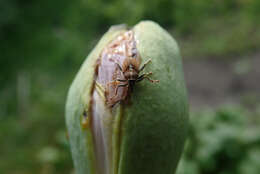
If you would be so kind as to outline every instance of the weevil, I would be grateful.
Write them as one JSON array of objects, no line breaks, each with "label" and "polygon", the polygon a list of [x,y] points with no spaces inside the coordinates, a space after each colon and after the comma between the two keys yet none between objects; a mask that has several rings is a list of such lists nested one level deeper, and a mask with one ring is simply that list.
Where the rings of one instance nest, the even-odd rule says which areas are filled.
[{"label": "weevil", "polygon": [[[101,53],[96,65],[96,84],[97,88],[104,92],[104,96],[106,103],[109,107],[113,107],[116,104],[121,101],[127,101],[130,95],[133,90],[135,83],[142,81],[144,79],[146,79],[153,83],[159,80],[153,80],[149,77],[153,72],[140,74],[151,60],[146,61],[141,67],[141,57],[137,49],[137,40],[135,40],[134,31],[130,30],[120,34],[105,47]],[[102,92],[100,93],[102,96]]]},{"label": "weevil", "polygon": [[119,101],[114,101],[113,99],[117,98],[117,93],[119,88],[122,87],[130,89],[131,90],[127,90],[128,92],[128,93],[133,91],[133,86],[134,88],[135,83],[142,81],[144,79],[146,79],[153,83],[158,82],[160,81],[158,80],[153,80],[149,77],[152,73],[152,72],[141,74],[143,75],[139,75],[139,73],[143,71],[146,65],[151,62],[151,59],[149,59],[140,67],[140,63],[141,65],[140,59],[136,58],[136,55],[132,55],[134,56],[128,57],[126,58],[123,63],[121,67],[118,62],[115,62],[121,73],[123,78],[118,78],[114,81],[110,82],[116,84],[115,91],[115,95],[109,99],[112,101],[110,102],[114,104],[123,99],[116,99]]}]

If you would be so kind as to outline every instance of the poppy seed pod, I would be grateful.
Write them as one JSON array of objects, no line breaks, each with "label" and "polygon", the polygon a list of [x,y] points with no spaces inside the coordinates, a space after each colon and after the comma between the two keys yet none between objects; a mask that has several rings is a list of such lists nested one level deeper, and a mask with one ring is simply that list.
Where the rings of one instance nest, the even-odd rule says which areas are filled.
[{"label": "poppy seed pod", "polygon": [[75,168],[77,174],[174,174],[183,149],[188,127],[188,106],[185,82],[183,76],[182,63],[178,47],[173,38],[163,29],[156,23],[149,21],[144,21],[129,29],[122,25],[113,27],[103,36],[97,45],[89,55],[81,67],[69,90],[66,106],[66,123],[68,130],[70,145]]}]

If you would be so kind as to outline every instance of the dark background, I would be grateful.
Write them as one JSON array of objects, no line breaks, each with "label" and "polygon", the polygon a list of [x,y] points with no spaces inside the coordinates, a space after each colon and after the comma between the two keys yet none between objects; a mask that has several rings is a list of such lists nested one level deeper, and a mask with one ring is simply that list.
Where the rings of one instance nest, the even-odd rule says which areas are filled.
[{"label": "dark background", "polygon": [[154,20],[170,32],[177,41],[181,49],[186,80],[190,99],[191,125],[189,138],[177,174],[259,174],[260,168],[260,79],[260,21],[260,0],[165,0],[114,0],[110,1],[98,0],[61,1],[47,0],[0,0],[0,174],[73,174],[73,168],[67,140],[64,119],[64,107],[68,88],[80,66],[89,52],[111,25],[125,23],[131,26],[145,19]]}]

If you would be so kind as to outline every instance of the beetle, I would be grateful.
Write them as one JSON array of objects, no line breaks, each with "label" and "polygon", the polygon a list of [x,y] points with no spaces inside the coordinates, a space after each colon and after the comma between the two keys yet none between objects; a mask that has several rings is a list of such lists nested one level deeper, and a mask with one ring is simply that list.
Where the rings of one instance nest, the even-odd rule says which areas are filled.
[{"label": "beetle", "polygon": [[149,77],[152,73],[152,72],[141,74],[143,75],[139,75],[140,72],[143,71],[143,70],[147,64],[151,62],[151,59],[149,59],[140,67],[140,59],[137,58],[136,55],[134,55],[126,58],[123,62],[122,66],[117,62],[115,62],[120,71],[123,76],[123,78],[118,78],[114,81],[110,82],[116,84],[115,93],[115,95],[109,99],[112,99],[117,96],[118,89],[121,87],[131,88],[129,92],[133,91],[133,86],[134,88],[135,83],[142,81],[144,79],[146,79],[153,83],[159,82],[159,80],[153,80]]}]

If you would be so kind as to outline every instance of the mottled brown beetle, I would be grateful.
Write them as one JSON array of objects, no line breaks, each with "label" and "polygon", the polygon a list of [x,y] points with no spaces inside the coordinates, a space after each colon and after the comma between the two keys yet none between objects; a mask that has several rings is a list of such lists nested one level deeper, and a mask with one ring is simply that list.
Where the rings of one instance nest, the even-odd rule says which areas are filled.
[{"label": "mottled brown beetle", "polygon": [[125,87],[130,88],[130,90],[129,92],[133,91],[133,88],[136,82],[139,82],[143,80],[144,79],[146,79],[153,83],[158,82],[160,81],[158,80],[154,80],[150,79],[149,75],[150,75],[153,73],[151,72],[140,75],[139,74],[145,67],[147,64],[151,62],[151,59],[150,59],[144,63],[144,64],[140,69],[140,59],[136,58],[135,59],[135,55],[132,57],[127,57],[124,61],[121,67],[120,64],[116,62],[116,63],[124,78],[125,79],[117,79],[111,83],[116,83],[115,93],[114,97],[110,98],[112,99],[117,96],[118,88],[121,87]]}]

